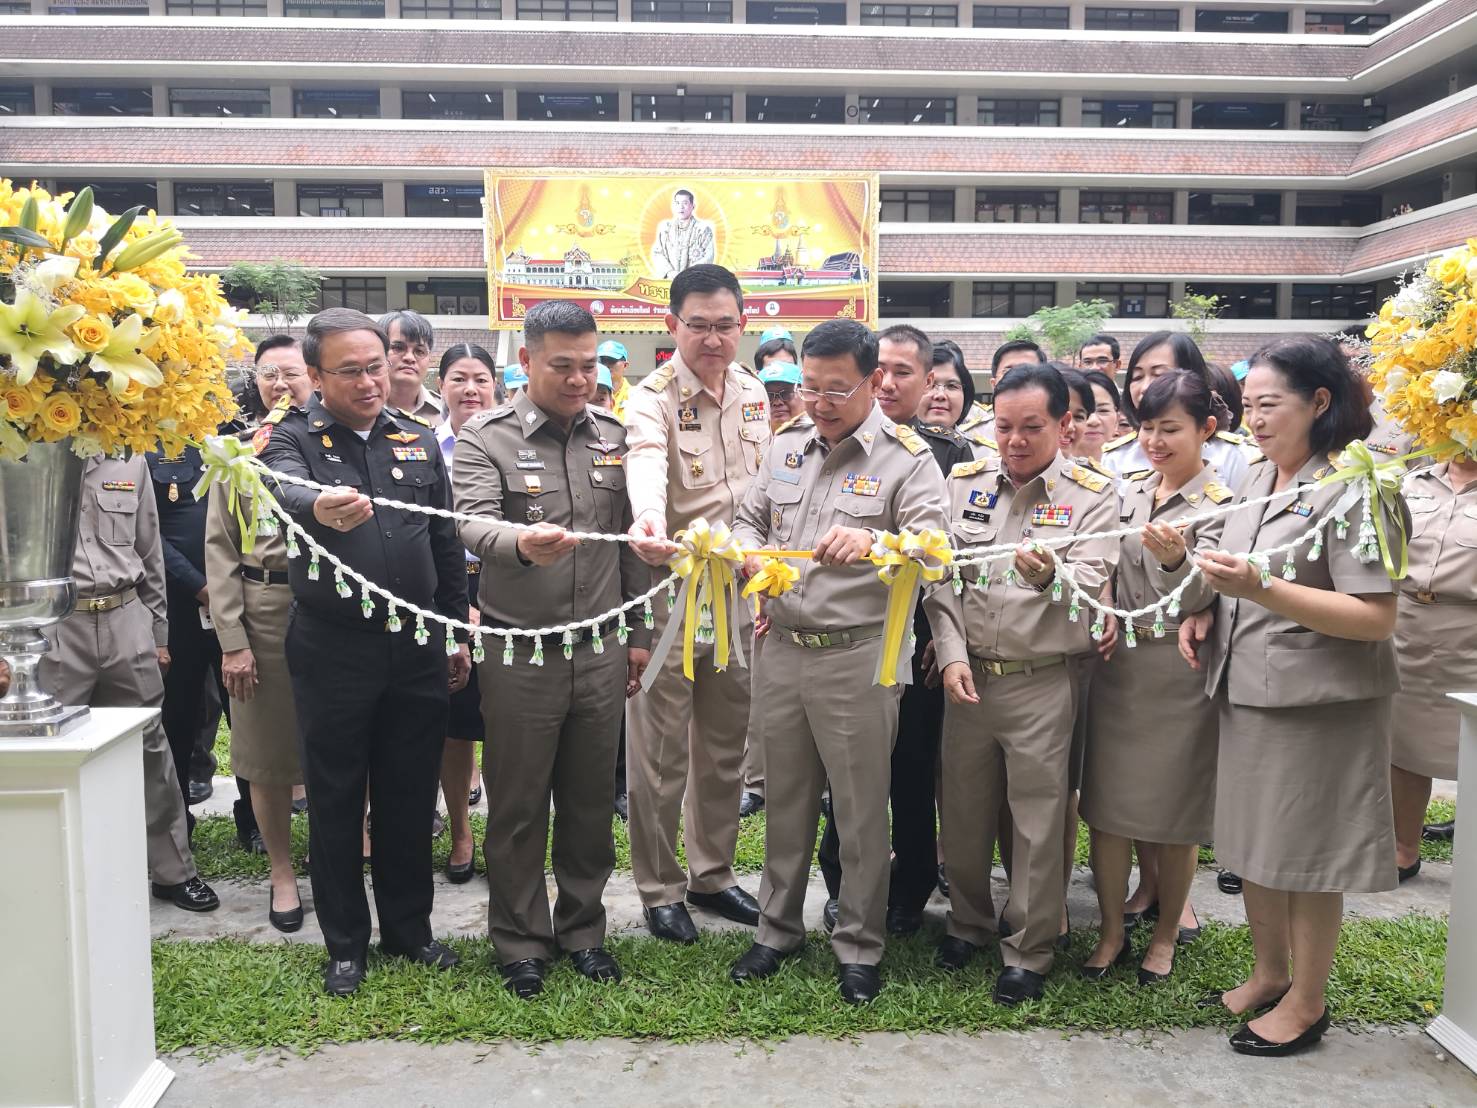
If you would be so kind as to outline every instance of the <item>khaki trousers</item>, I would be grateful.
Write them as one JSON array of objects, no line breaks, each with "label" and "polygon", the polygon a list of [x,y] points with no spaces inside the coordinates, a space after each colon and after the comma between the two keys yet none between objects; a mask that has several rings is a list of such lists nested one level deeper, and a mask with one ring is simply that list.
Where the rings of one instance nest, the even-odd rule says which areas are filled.
[{"label": "khaki trousers", "polygon": [[[543,667],[528,665],[526,654],[505,667],[494,652],[478,669],[487,734],[483,762],[489,808],[484,853],[489,884],[489,934],[502,964],[529,958],[552,960],[559,954],[603,945],[607,916],[601,899],[615,862],[612,828],[614,801],[610,783],[614,772],[627,673],[627,652],[607,633],[604,653],[595,654],[588,643],[575,646],[572,659],[566,660],[557,642],[546,653]],[[552,861],[557,893],[551,920],[545,873],[551,798],[554,807]]]},{"label": "khaki trousers", "polygon": [[[761,797],[765,797],[765,772],[762,731],[760,715],[761,705],[758,698],[752,698],[741,771],[742,790],[756,794]],[[750,659],[751,669],[757,674],[759,667],[759,655],[764,639],[754,639]]]},{"label": "khaki trousers", "polygon": [[[97,707],[161,707],[164,694],[163,676],[159,668],[151,613],[137,598],[120,607],[101,613],[73,612],[47,634],[53,648],[42,660],[40,674],[44,683],[64,704]],[[157,720],[143,731],[144,797],[147,859],[152,879],[161,884],[178,885],[198,875],[188,840],[186,811],[173,756],[161,723]]]},{"label": "khaki trousers", "polygon": [[1005,916],[1014,933],[999,942],[1004,963],[1044,974],[1050,969],[1060,924],[1064,873],[1062,833],[1068,796],[1068,775],[1074,717],[1071,668],[1061,663],[998,678],[970,659],[980,705],[946,705],[942,741],[942,836],[951,889],[947,933],[981,947],[996,936],[998,928],[991,895],[991,873],[1000,804],[1008,802],[1012,817],[1011,889]]},{"label": "khaki trousers", "polygon": [[[732,868],[738,834],[741,766],[750,708],[750,671],[733,660],[723,673],[713,670],[711,643],[695,647],[693,682],[683,676],[680,636],[650,687],[627,702],[627,783],[633,876],[644,907],[658,907],[682,902],[689,887],[695,892],[714,893],[738,884]],[[654,643],[670,617],[663,593],[652,602],[656,617]],[[687,872],[678,861],[676,851],[679,817],[683,825]],[[738,636],[746,646],[752,639],[748,620]]]},{"label": "khaki trousers", "polygon": [[836,648],[810,649],[794,645],[775,632],[764,645],[755,684],[762,689],[761,716],[769,781],[764,872],[759,897],[762,914],[755,941],[782,950],[794,950],[805,942],[803,911],[816,836],[821,794],[829,778],[842,864],[838,920],[830,941],[840,963],[878,964],[884,950],[891,849],[888,816],[892,748],[895,741],[900,689],[871,685],[880,640],[874,639]]}]

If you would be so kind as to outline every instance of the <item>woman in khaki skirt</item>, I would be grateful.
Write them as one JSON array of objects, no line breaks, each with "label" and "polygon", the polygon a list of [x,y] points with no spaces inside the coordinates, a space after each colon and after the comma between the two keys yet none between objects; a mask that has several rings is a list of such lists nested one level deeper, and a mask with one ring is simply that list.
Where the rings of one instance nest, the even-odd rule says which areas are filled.
[{"label": "woman in khaki skirt", "polygon": [[1240,553],[1266,551],[1298,539],[1347,493],[1345,482],[1319,483],[1337,467],[1337,450],[1371,432],[1368,391],[1336,346],[1321,337],[1293,336],[1270,343],[1253,356],[1245,390],[1248,425],[1265,455],[1239,484],[1238,501],[1292,489],[1285,499],[1231,514],[1220,529],[1208,524],[1197,540],[1197,565],[1220,596],[1215,607],[1184,621],[1180,631],[1181,652],[1198,669],[1196,648],[1209,634],[1206,691],[1218,700],[1221,721],[1215,820],[1217,858],[1242,877],[1255,954],[1253,973],[1246,982],[1203,999],[1202,1004],[1257,1015],[1231,1035],[1230,1045],[1240,1053],[1268,1056],[1294,1053],[1318,1042],[1330,1024],[1325,992],[1340,931],[1344,892],[1379,892],[1396,887],[1389,779],[1391,699],[1398,685],[1392,637],[1396,616],[1395,587],[1378,558],[1367,564],[1356,556],[1361,507],[1350,507],[1345,536],[1329,523],[1316,559],[1305,542],[1292,556],[1295,580],[1284,579],[1285,555],[1274,555],[1263,582],[1260,565]]},{"label": "woman in khaki skirt", "polygon": [[1398,875],[1403,881],[1420,871],[1419,849],[1433,778],[1456,778],[1459,711],[1446,693],[1477,688],[1477,461],[1462,455],[1454,461],[1411,473],[1404,481],[1404,493],[1412,518],[1408,576],[1401,586],[1395,638],[1402,689],[1394,698],[1392,777]]},{"label": "woman in khaki skirt", "polygon": [[[1184,667],[1177,650],[1178,619],[1166,615],[1157,639],[1152,615],[1135,621],[1136,648],[1126,649],[1120,628],[1116,650],[1098,672],[1091,688],[1080,812],[1091,829],[1093,873],[1103,920],[1099,944],[1081,968],[1088,980],[1103,980],[1115,965],[1131,960],[1131,940],[1126,930],[1125,906],[1134,840],[1150,845],[1157,864],[1158,920],[1137,974],[1141,985],[1158,983],[1169,977],[1200,845],[1213,835],[1218,724],[1215,707],[1203,694],[1203,681]],[[1120,525],[1142,527],[1142,532],[1122,539],[1113,590],[1117,607],[1135,611],[1167,595],[1191,572],[1187,549],[1195,543],[1194,526],[1181,531],[1168,523],[1228,500],[1231,495],[1201,453],[1225,416],[1203,378],[1177,370],[1154,380],[1140,397],[1138,437],[1152,468],[1125,477]],[[1215,596],[1198,576],[1180,597],[1180,611],[1188,614],[1208,608]]]}]

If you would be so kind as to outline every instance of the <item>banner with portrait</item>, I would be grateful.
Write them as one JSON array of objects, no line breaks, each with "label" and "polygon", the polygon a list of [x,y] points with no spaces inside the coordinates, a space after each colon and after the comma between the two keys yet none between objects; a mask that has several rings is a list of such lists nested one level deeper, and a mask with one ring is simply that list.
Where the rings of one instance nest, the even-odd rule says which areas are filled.
[{"label": "banner with portrait", "polygon": [[876,174],[734,173],[669,170],[631,171],[548,169],[540,170],[489,170],[485,172],[486,251],[491,329],[518,330],[529,307],[548,299],[568,300],[586,306],[609,331],[663,332],[672,276],[689,265],[713,261],[734,271],[744,288],[746,318],[755,331],[774,325],[804,328],[832,318],[850,318],[871,326],[877,319],[877,259],[878,179]]}]

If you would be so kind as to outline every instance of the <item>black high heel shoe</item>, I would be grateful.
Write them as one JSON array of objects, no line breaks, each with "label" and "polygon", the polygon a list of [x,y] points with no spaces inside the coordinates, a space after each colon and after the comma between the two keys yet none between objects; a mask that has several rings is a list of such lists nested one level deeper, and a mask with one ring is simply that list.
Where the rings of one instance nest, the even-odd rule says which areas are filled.
[{"label": "black high heel shoe", "polygon": [[304,912],[300,895],[298,904],[295,908],[280,912],[272,908],[272,891],[269,885],[269,921],[272,926],[283,933],[292,933],[301,929],[304,921]]},{"label": "black high heel shoe", "polygon": [[1103,966],[1092,966],[1084,965],[1080,967],[1080,973],[1083,978],[1089,981],[1098,982],[1107,978],[1115,967],[1128,964],[1132,959],[1132,950],[1131,935],[1125,934],[1122,946],[1119,952],[1112,962]]},{"label": "black high heel shoe", "polygon": [[1331,1022],[1329,1012],[1326,1007],[1319,1019],[1293,1040],[1282,1043],[1276,1043],[1262,1037],[1245,1024],[1230,1036],[1229,1044],[1237,1053],[1265,1057],[1284,1057],[1299,1053],[1318,1043],[1329,1028]]},{"label": "black high heel shoe", "polygon": [[1172,947],[1170,969],[1164,973],[1160,973],[1149,970],[1140,965],[1137,972],[1137,981],[1140,986],[1153,986],[1167,981],[1173,975],[1175,956]]}]

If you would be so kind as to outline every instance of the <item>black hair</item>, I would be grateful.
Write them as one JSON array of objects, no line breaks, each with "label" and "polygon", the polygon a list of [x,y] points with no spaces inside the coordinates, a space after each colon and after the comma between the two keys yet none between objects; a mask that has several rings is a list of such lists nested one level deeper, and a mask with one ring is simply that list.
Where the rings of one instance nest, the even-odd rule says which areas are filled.
[{"label": "black hair", "polygon": [[877,370],[879,348],[877,336],[868,328],[854,321],[838,319],[824,321],[808,333],[802,343],[801,357],[851,355],[861,376],[867,377]]},{"label": "black hair", "polygon": [[1078,369],[1056,362],[1050,362],[1051,366],[1058,370],[1071,393],[1075,393],[1087,413],[1095,411],[1096,401],[1089,383],[1084,375]]},{"label": "black hair", "polygon": [[249,423],[258,423],[267,413],[267,407],[262,398],[255,380],[249,380],[239,388],[233,394],[243,417]]},{"label": "black hair", "polygon": [[685,187],[674,191],[672,197],[674,200],[679,196],[687,196],[694,206],[696,202],[694,193]]},{"label": "black hair", "polygon": [[769,359],[783,360],[776,357],[781,354],[787,354],[790,361],[798,363],[798,353],[792,340],[784,337],[777,337],[761,344],[756,351],[754,359],[754,366],[756,370],[762,369]]},{"label": "black hair", "polygon": [[1090,386],[1096,386],[1105,389],[1111,397],[1115,407],[1121,411],[1122,405],[1122,399],[1118,388],[1112,376],[1100,370],[1093,370],[1081,371],[1083,376]]},{"label": "black hair", "polygon": [[933,342],[920,328],[906,324],[893,324],[878,334],[879,347],[882,340],[890,341],[900,344],[913,346],[918,359],[925,367],[925,373],[932,363]]},{"label": "black hair", "polygon": [[695,294],[704,294],[727,290],[735,297],[741,316],[744,302],[742,289],[735,275],[724,267],[709,262],[687,267],[673,278],[669,294],[669,306],[672,314],[680,316],[686,297]]},{"label": "black hair", "polygon": [[1215,418],[1218,429],[1226,429],[1230,414],[1223,400],[1211,387],[1207,379],[1186,370],[1176,370],[1160,376],[1150,383],[1142,395],[1138,409],[1140,421],[1160,418],[1178,403],[1200,428],[1211,418]]},{"label": "black hair", "polygon": [[305,363],[318,369],[322,340],[330,335],[362,330],[371,332],[378,338],[386,355],[389,349],[389,340],[385,329],[369,316],[354,309],[343,307],[332,307],[319,312],[309,320],[301,345]]},{"label": "black hair", "polygon": [[428,349],[434,348],[434,334],[432,326],[426,318],[418,312],[408,309],[402,309],[388,313],[380,318],[379,324],[388,336],[392,324],[398,324],[403,341],[423,343]]},{"label": "black hair", "polygon": [[1015,352],[1028,350],[1034,351],[1037,357],[1037,361],[1044,364],[1049,360],[1038,344],[1029,340],[1010,340],[997,347],[992,357],[991,371],[992,375],[998,373],[1001,362],[1005,355]]},{"label": "black hair", "polygon": [[1078,351],[1079,357],[1082,350],[1090,346],[1107,345],[1114,360],[1120,359],[1120,345],[1116,337],[1103,333],[1096,333],[1080,344]]},{"label": "black hair", "polygon": [[545,300],[529,309],[524,318],[524,345],[533,348],[540,346],[546,333],[557,333],[576,336],[594,333],[598,330],[596,320],[588,310],[573,302],[560,300]]},{"label": "black hair", "polygon": [[1221,429],[1230,432],[1236,431],[1241,424],[1244,414],[1243,391],[1240,383],[1232,372],[1226,366],[1214,363],[1208,363],[1211,387],[1226,409],[1227,421],[1221,425]]},{"label": "black hair", "polygon": [[953,367],[960,381],[964,397],[961,418],[969,412],[976,400],[976,390],[962,353],[957,344],[948,340],[941,340],[933,346],[931,368],[947,363]]},{"label": "black hair", "polygon": [[1122,409],[1136,428],[1139,421],[1130,388],[1140,361],[1151,350],[1161,345],[1169,344],[1174,360],[1173,368],[1182,369],[1195,373],[1209,384],[1210,380],[1203,355],[1193,339],[1185,332],[1162,330],[1151,333],[1138,342],[1132,353],[1126,370]]},{"label": "black hair", "polygon": [[470,358],[481,362],[493,376],[495,382],[499,379],[500,373],[491,354],[479,345],[467,343],[459,343],[447,349],[441,357],[438,370],[438,377],[443,380],[450,367],[457,361]]},{"label": "black hair", "polygon": [[994,401],[997,406],[1001,397],[1011,392],[1033,388],[1040,388],[1047,394],[1048,412],[1053,419],[1059,419],[1070,411],[1069,388],[1060,371],[1045,362],[1035,364],[1025,364],[1012,367],[996,384],[994,392]]},{"label": "black hair", "polygon": [[1280,373],[1291,390],[1310,400],[1320,387],[1328,391],[1330,399],[1329,407],[1316,418],[1309,434],[1310,445],[1315,453],[1324,454],[1370,436],[1374,423],[1370,408],[1372,397],[1368,383],[1352,369],[1342,350],[1330,340],[1312,335],[1295,335],[1275,340],[1259,349],[1249,360],[1253,368],[1259,365],[1274,369]]},{"label": "black hair", "polygon": [[259,364],[263,355],[272,350],[300,346],[300,341],[296,337],[286,334],[274,334],[264,339],[257,345],[254,357],[254,364]]}]

